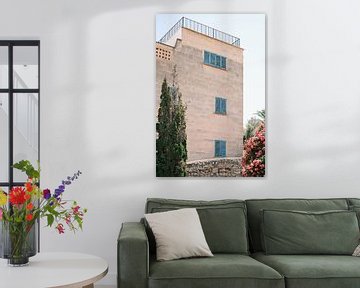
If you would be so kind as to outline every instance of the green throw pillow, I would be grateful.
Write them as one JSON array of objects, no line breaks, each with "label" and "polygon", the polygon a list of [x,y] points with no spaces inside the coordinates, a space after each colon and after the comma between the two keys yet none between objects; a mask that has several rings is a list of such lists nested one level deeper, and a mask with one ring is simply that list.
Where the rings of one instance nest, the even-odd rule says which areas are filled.
[{"label": "green throw pillow", "polygon": [[351,205],[349,208],[350,212],[351,211],[357,212],[356,213],[358,220],[359,228],[360,226],[360,206]]},{"label": "green throw pillow", "polygon": [[[145,213],[154,213],[186,208],[196,208],[201,222],[203,231],[207,242],[210,248],[213,253],[236,254],[249,255],[247,223],[247,211],[245,201],[233,199],[216,200],[210,201],[188,200],[153,198],[148,198],[146,205]],[[150,247],[150,252],[154,253],[155,240],[150,229],[146,224]],[[176,228],[176,223],[173,224]]]},{"label": "green throw pillow", "polygon": [[357,217],[355,211],[334,211],[312,212],[297,211],[275,210],[262,210],[262,236],[263,248],[266,254],[318,254],[341,255],[352,255],[359,242],[359,229]]},{"label": "green throw pillow", "polygon": [[[239,207],[224,208],[218,207],[198,207],[197,210],[206,239],[211,251],[214,253],[229,253],[248,254],[247,228],[246,215],[246,209]],[[176,210],[173,208],[162,207],[158,208],[154,208],[152,212],[162,212]]]}]

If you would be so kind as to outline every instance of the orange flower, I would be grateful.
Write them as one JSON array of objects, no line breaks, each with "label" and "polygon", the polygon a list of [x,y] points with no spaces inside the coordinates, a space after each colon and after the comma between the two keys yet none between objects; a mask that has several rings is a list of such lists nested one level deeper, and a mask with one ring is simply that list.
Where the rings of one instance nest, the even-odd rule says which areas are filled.
[{"label": "orange flower", "polygon": [[29,200],[31,197],[31,195],[27,193],[24,195],[25,200]]},{"label": "orange flower", "polygon": [[29,203],[28,205],[27,203],[26,209],[29,210],[33,209],[34,207],[35,206],[31,203]]},{"label": "orange flower", "polygon": [[26,182],[28,183],[25,183],[26,190],[29,192],[31,192],[33,189],[33,187],[31,183],[30,182]]},{"label": "orange flower", "polygon": [[26,219],[27,221],[31,221],[33,219],[33,215],[32,214],[28,214],[27,216],[26,214]]}]

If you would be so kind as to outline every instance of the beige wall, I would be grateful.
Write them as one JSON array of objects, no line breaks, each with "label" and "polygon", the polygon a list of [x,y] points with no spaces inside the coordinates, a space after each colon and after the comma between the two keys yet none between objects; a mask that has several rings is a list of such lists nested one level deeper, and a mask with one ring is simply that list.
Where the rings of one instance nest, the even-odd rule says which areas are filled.
[{"label": "beige wall", "polygon": [[[187,123],[188,151],[188,161],[214,158],[215,147],[214,140],[225,140],[227,144],[227,157],[239,157],[242,153],[243,101],[243,68],[242,49],[187,29],[182,28],[182,39],[177,41],[175,47],[157,43],[156,48],[171,51],[170,60],[156,57],[156,86],[157,106],[158,108],[162,82],[165,76],[170,83],[172,79],[171,73],[174,65],[177,64],[177,81],[185,103],[187,107],[186,119]],[[203,55],[205,50],[227,57],[227,71],[203,64]],[[215,97],[227,98],[227,115],[221,115],[215,114]]]}]

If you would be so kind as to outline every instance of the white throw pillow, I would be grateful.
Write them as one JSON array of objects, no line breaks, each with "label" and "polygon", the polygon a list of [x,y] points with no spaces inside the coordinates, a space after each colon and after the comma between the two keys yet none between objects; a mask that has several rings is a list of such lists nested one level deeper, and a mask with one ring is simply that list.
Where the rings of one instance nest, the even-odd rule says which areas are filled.
[{"label": "white throw pillow", "polygon": [[353,256],[360,257],[360,244],[359,244],[354,251],[352,255]]},{"label": "white throw pillow", "polygon": [[208,256],[213,256],[206,241],[198,214],[195,208],[186,208],[177,210],[159,213],[145,214],[145,217],[155,237],[156,242],[157,260],[159,261],[172,260],[182,258]]}]

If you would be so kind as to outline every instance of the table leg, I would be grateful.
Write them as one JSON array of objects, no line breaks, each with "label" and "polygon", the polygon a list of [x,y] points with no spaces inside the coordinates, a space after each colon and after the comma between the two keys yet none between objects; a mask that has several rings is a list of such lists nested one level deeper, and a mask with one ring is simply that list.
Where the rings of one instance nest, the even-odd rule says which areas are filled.
[{"label": "table leg", "polygon": [[94,288],[94,284],[90,284],[86,286],[83,286],[83,288]]}]

